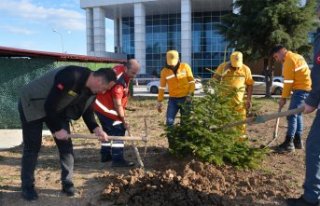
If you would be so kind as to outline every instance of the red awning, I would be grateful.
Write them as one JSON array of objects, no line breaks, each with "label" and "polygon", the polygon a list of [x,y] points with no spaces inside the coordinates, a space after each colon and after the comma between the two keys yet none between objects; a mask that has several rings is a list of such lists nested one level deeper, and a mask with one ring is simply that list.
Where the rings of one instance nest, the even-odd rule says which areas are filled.
[{"label": "red awning", "polygon": [[68,61],[74,61],[95,62],[116,63],[123,63],[127,61],[126,59],[115,59],[103,57],[88,56],[86,55],[68,54],[64,53],[52,52],[40,51],[23,49],[8,47],[6,47],[0,46],[0,57],[42,57],[53,58],[57,60]]}]

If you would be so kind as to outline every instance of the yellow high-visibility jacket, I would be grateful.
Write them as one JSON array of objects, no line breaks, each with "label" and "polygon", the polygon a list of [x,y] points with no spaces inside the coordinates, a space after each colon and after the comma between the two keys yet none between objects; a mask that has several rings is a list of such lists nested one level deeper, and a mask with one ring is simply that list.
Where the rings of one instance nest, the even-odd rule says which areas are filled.
[{"label": "yellow high-visibility jacket", "polygon": [[282,98],[287,98],[289,97],[292,90],[299,90],[310,91],[311,89],[311,83],[310,70],[305,60],[301,55],[288,51],[285,56],[284,62],[283,64],[283,68],[284,86],[282,94]]},{"label": "yellow high-visibility jacket", "polygon": [[172,97],[184,97],[189,95],[193,93],[195,89],[195,81],[193,76],[192,71],[189,65],[185,63],[180,63],[180,65],[175,76],[174,71],[165,67],[161,70],[160,79],[160,83],[158,97],[158,101],[160,102],[163,100],[166,87],[167,84],[168,86],[169,96]]},{"label": "yellow high-visibility jacket", "polygon": [[237,90],[239,90],[238,91],[234,98],[235,103],[239,104],[243,102],[245,91],[246,86],[250,86],[254,84],[254,80],[253,80],[250,68],[247,65],[243,64],[243,66],[237,69],[231,69],[230,61],[219,65],[215,72],[214,77],[218,79],[220,79],[228,85]]}]

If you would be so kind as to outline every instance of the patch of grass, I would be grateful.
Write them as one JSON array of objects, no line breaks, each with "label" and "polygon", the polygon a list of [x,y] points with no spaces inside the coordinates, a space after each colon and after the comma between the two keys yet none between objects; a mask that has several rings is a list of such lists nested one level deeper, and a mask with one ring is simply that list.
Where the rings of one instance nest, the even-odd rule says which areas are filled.
[{"label": "patch of grass", "polygon": [[299,188],[300,186],[300,185],[297,181],[287,180],[285,181],[284,181],[286,185],[290,188]]},{"label": "patch of grass", "polygon": [[1,183],[7,178],[5,178],[1,176],[0,177],[0,183]]},{"label": "patch of grass", "polygon": [[[77,143],[81,144],[86,143],[89,139],[88,139],[74,138],[76,139],[72,139],[72,141],[75,145]],[[91,140],[92,139],[90,139],[90,140]]]},{"label": "patch of grass", "polygon": [[[14,176],[9,175],[11,176],[0,176],[0,183],[3,183],[9,180],[11,181],[12,180],[20,180],[20,175],[12,175]],[[15,178],[16,177],[18,178]]]},{"label": "patch of grass", "polygon": [[265,175],[274,175],[275,174],[273,170],[272,172],[272,168],[261,168],[260,171]]},{"label": "patch of grass", "polygon": [[288,170],[286,173],[286,175],[290,176],[291,177],[295,177],[296,176],[295,171]]},{"label": "patch of grass", "polygon": [[[20,180],[20,175],[11,175],[10,178],[10,180]],[[9,179],[8,177],[7,179]]]}]

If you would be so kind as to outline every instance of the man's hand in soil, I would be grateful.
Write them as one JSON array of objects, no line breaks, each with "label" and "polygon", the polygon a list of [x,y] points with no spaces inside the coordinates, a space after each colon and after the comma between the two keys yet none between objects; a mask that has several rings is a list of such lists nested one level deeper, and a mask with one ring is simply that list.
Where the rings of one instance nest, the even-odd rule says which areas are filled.
[{"label": "man's hand in soil", "polygon": [[96,127],[93,131],[100,141],[108,141],[108,135],[103,131],[101,127]]},{"label": "man's hand in soil", "polygon": [[69,135],[67,131],[63,129],[60,130],[55,132],[54,135],[56,138],[56,139],[61,140],[67,140],[68,139],[68,135]]}]

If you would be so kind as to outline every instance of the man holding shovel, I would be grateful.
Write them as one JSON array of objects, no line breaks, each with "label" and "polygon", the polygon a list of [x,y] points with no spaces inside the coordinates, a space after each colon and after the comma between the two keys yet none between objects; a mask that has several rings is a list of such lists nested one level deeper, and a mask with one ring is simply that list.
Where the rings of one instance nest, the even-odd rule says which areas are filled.
[{"label": "man holding shovel", "polygon": [[[307,97],[311,89],[311,85],[310,70],[304,58],[300,55],[287,50],[286,48],[281,45],[277,45],[271,50],[271,54],[274,59],[279,63],[283,64],[283,68],[284,86],[281,99],[279,101],[279,106],[280,110],[285,104],[290,95],[292,91],[291,102],[290,100],[289,110],[295,109],[303,105],[304,101]],[[302,140],[303,124],[303,117],[301,113],[299,114],[291,115],[287,117],[288,123],[288,128],[286,136],[284,142],[278,146],[278,152],[288,152],[303,148]]]},{"label": "man holding shovel", "polygon": [[107,69],[100,69],[93,72],[87,68],[76,66],[65,66],[65,67],[54,69],[41,77],[31,82],[24,87],[21,92],[18,108],[22,125],[23,137],[23,152],[21,166],[21,177],[22,197],[29,201],[36,200],[38,196],[34,186],[35,179],[34,176],[34,171],[36,167],[39,152],[41,147],[43,122],[46,124],[54,136],[54,139],[59,151],[61,170],[61,175],[62,191],[69,196],[75,195],[75,189],[72,180],[74,162],[73,147],[71,139],[69,137],[70,130],[69,125],[70,120],[74,120],[83,117],[84,120],[90,131],[102,140],[107,140],[107,135],[96,123],[91,105],[95,98],[96,93],[105,91],[111,88],[115,83],[116,77],[114,71]]},{"label": "man holding shovel", "polygon": [[[130,80],[138,74],[140,69],[140,65],[137,60],[131,59],[124,65],[116,65],[113,69],[117,75],[117,81],[115,86],[110,90],[104,93],[98,94],[94,106],[97,115],[104,130],[108,135],[113,136],[124,136],[127,129],[129,129],[129,126],[125,119],[125,115],[124,111],[128,101],[129,91],[129,86]],[[124,159],[124,142],[121,140],[116,140],[111,142],[109,141],[103,142],[101,146],[101,162],[106,162],[112,160],[112,167],[130,167],[134,165],[134,163]]]}]

